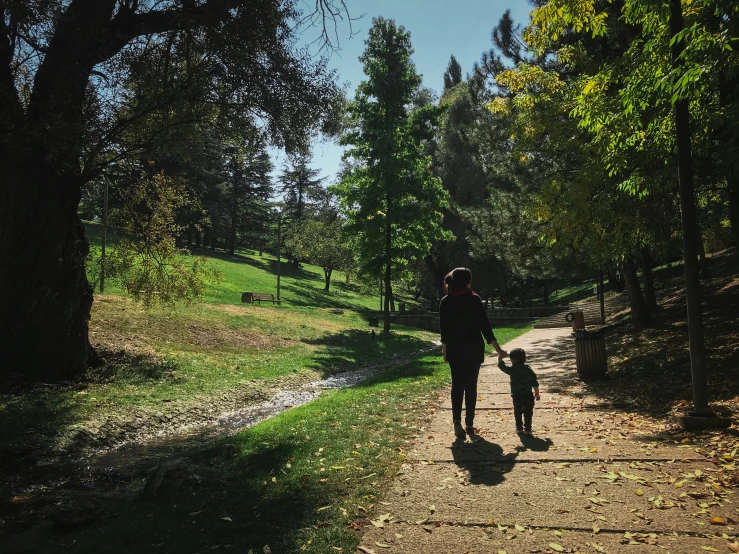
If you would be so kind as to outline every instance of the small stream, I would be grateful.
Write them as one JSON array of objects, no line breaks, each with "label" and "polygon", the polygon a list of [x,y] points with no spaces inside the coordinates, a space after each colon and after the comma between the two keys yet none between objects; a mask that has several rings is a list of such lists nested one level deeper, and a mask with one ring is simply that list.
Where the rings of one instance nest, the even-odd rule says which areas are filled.
[{"label": "small stream", "polygon": [[[109,479],[117,475],[117,481],[129,480],[133,477],[142,477],[163,459],[186,455],[190,449],[206,447],[220,439],[237,433],[294,407],[304,405],[318,398],[324,390],[336,390],[359,384],[389,368],[409,361],[409,357],[401,356],[383,364],[374,365],[335,374],[324,379],[303,385],[295,390],[284,390],[276,393],[264,403],[222,415],[217,421],[187,429],[181,432],[165,436],[151,438],[138,442],[131,442],[114,449],[101,452],[88,460],[87,470],[92,479],[95,473]],[[411,359],[427,354],[441,345],[435,341],[432,347],[416,353]]]},{"label": "small stream", "polygon": [[11,552],[25,552],[23,545],[40,541],[44,535],[50,532],[52,524],[47,519],[47,511],[62,501],[77,503],[90,499],[110,500],[131,498],[137,494],[150,471],[164,460],[188,455],[191,451],[212,449],[215,457],[227,452],[219,440],[237,433],[294,407],[304,405],[318,398],[324,390],[335,390],[356,385],[387,369],[409,362],[436,349],[441,343],[434,343],[429,347],[407,356],[394,356],[389,362],[339,373],[291,390],[279,390],[266,402],[222,415],[216,420],[205,424],[196,424],[173,432],[163,429],[161,435],[126,442],[116,447],[98,451],[88,457],[70,456],[46,460],[28,468],[28,472],[11,476],[13,483],[8,490],[18,491],[25,500],[20,504],[5,504],[0,511],[0,550]]}]

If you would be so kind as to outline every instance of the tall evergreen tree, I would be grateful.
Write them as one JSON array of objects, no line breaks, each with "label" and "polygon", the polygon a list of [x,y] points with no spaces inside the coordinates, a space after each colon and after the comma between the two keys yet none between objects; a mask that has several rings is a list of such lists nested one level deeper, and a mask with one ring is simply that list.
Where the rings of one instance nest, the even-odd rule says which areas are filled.
[{"label": "tall evergreen tree", "polygon": [[349,109],[350,126],[340,142],[349,147],[347,158],[351,162],[340,183],[335,188],[348,219],[347,229],[353,236],[363,270],[376,275],[383,270],[385,283],[384,330],[390,331],[391,277],[410,260],[421,259],[430,251],[432,240],[449,234],[441,230],[442,208],[447,203],[447,196],[438,178],[431,173],[431,157],[426,154],[427,143],[432,140],[440,109],[432,104],[414,108],[413,101],[421,84],[421,78],[411,60],[412,50],[409,32],[391,20],[375,18],[366,43],[366,50],[360,58],[367,78],[358,87],[355,100]]},{"label": "tall evergreen tree", "polygon": [[228,181],[229,192],[225,198],[229,214],[228,231],[228,244],[229,254],[234,255],[236,248],[239,243],[263,249],[266,243],[266,237],[271,219],[269,201],[273,194],[274,188],[271,178],[272,164],[268,154],[263,146],[253,148],[233,149],[228,162]]},{"label": "tall evergreen tree", "polygon": [[284,169],[279,180],[280,184],[277,190],[283,196],[286,214],[290,221],[300,221],[305,217],[306,208],[321,200],[323,196],[323,189],[322,185],[324,178],[319,177],[320,170],[309,167],[310,157],[306,155],[297,155],[291,159],[289,164]]},{"label": "tall evergreen tree", "polygon": [[455,56],[452,54],[446,71],[444,74],[444,89],[445,91],[452,88],[462,82],[462,68]]}]

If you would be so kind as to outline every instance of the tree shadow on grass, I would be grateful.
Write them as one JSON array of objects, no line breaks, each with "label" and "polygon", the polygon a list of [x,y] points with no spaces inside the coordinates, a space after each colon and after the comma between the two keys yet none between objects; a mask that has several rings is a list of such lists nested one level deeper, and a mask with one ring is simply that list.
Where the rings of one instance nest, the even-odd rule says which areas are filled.
[{"label": "tree shadow on grass", "polygon": [[[105,519],[89,528],[70,533],[47,530],[37,551],[73,553],[84,552],[111,553],[138,552],[161,552],[166,553],[203,552],[218,549],[230,549],[235,552],[261,552],[267,544],[273,552],[298,552],[301,545],[294,543],[301,529],[325,526],[325,515],[318,509],[326,506],[326,488],[341,488],[339,484],[321,482],[318,475],[297,476],[290,486],[284,484],[288,479],[280,468],[289,467],[290,462],[303,453],[295,443],[287,441],[263,445],[256,453],[238,454],[230,460],[219,457],[213,448],[190,452],[202,480],[201,488],[192,493],[178,493],[173,496],[149,500],[132,497],[129,501],[109,503]],[[240,449],[239,440],[235,439],[236,450]]]},{"label": "tree shadow on grass", "polygon": [[412,335],[396,334],[386,337],[381,334],[376,334],[373,341],[372,330],[351,329],[343,332],[331,334],[317,339],[304,340],[306,343],[318,347],[311,359],[310,368],[322,371],[326,375],[332,374],[349,369],[398,362],[432,348],[432,344],[426,340]]}]

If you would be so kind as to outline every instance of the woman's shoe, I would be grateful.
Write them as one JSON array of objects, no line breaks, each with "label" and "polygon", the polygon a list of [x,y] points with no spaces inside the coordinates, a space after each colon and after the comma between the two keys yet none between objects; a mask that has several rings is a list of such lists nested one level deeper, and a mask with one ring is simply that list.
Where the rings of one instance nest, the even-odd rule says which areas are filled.
[{"label": "woman's shoe", "polygon": [[466,438],[466,434],[464,429],[459,421],[455,421],[454,424],[454,434],[455,434],[457,438],[464,440]]},{"label": "woman's shoe", "polygon": [[482,439],[481,438],[478,434],[476,434],[474,427],[470,426],[469,426],[467,427],[466,428],[466,433],[469,438],[470,438],[471,442],[476,442]]}]

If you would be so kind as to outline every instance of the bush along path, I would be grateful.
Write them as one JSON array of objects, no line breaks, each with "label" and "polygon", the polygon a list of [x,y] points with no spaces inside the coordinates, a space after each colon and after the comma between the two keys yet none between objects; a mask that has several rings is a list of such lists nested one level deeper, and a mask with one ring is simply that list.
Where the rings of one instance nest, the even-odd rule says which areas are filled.
[{"label": "bush along path", "polygon": [[595,395],[574,379],[574,348],[567,330],[534,330],[513,341],[507,348],[522,347],[529,353],[529,362],[538,374],[543,395],[534,412],[535,438],[516,435],[507,376],[497,368],[496,360],[491,360],[482,368],[476,422],[483,440],[476,443],[455,441],[452,430],[448,390],[444,390],[438,411],[407,449],[407,456],[384,503],[374,513],[358,551],[365,553],[471,553],[630,552],[692,553],[703,552],[739,552],[736,534],[737,507],[734,502],[736,438],[718,433],[688,438],[666,419],[656,419],[622,411]]}]

